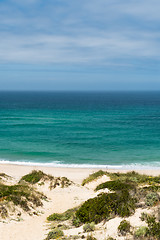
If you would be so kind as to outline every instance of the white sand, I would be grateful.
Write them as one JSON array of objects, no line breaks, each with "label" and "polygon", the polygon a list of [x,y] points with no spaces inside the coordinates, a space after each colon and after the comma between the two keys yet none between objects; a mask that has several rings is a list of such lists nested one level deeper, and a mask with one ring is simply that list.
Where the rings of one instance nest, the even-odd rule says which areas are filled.
[{"label": "white sand", "polygon": [[[6,223],[0,222],[0,240],[44,240],[45,237],[49,230],[48,229],[49,225],[46,221],[46,217],[55,212],[63,212],[70,208],[76,207],[89,198],[95,197],[97,193],[94,192],[95,187],[102,182],[107,181],[108,177],[104,176],[100,179],[89,184],[84,187],[81,186],[82,180],[90,174],[98,170],[96,169],[67,168],[59,168],[31,166],[24,166],[4,164],[0,164],[0,173],[5,173],[13,177],[17,181],[24,175],[34,170],[41,170],[48,174],[51,174],[56,177],[64,176],[73,181],[76,184],[66,188],[56,188],[50,191],[47,186],[40,187],[50,200],[49,202],[45,202],[43,208],[39,209],[44,212],[38,216],[30,216],[26,214],[22,215],[23,220],[19,222],[13,220]],[[96,236],[98,240],[103,240],[110,235],[110,236],[114,236],[118,237],[115,239],[125,239],[123,238],[119,238],[116,234],[116,230],[122,218],[115,218],[106,223],[105,225],[99,224],[99,228],[97,231]],[[132,217],[129,218],[132,223],[132,225],[137,226],[141,224],[141,221],[139,220],[140,210],[137,210],[136,214]],[[152,175],[160,175],[160,170],[139,170],[138,172],[147,174]],[[66,230],[64,234],[77,234],[81,229],[73,229],[71,230]],[[104,170],[117,172],[117,170],[108,170],[106,169]]]}]

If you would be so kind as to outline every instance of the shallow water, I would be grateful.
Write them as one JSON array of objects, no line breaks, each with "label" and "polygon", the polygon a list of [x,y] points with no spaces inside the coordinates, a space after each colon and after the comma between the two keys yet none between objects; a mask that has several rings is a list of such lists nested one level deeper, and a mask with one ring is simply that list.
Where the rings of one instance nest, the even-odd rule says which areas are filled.
[{"label": "shallow water", "polygon": [[160,92],[77,92],[0,92],[0,157],[1,161],[30,164],[43,164],[53,166],[90,166],[94,167],[98,166],[134,168],[160,167]]}]

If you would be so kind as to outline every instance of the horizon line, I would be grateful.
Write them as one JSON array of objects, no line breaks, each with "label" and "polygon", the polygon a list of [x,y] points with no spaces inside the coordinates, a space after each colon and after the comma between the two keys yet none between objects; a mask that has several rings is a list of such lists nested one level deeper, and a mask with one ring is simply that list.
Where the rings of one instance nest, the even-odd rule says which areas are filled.
[{"label": "horizon line", "polygon": [[159,90],[138,90],[140,89],[136,90],[34,90],[36,89],[30,90],[22,90],[22,89],[20,90],[16,89],[18,90],[14,90],[10,89],[11,90],[0,90],[0,92],[160,92],[160,88]]}]

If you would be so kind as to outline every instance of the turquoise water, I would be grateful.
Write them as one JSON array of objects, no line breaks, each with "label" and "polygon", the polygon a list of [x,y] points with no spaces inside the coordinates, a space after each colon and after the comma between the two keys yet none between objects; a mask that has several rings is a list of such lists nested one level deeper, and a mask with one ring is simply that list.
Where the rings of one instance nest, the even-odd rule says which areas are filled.
[{"label": "turquoise water", "polygon": [[50,166],[89,166],[93,167],[98,166],[102,166],[120,168],[120,167],[133,168],[137,168],[160,167],[160,92],[93,92],[91,93],[73,92],[0,92],[0,162],[10,162],[18,164],[44,164]]}]

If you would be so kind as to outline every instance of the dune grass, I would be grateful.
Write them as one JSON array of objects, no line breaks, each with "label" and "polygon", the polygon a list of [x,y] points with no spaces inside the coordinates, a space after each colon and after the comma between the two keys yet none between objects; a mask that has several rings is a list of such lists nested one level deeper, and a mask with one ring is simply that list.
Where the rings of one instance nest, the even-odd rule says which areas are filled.
[{"label": "dune grass", "polygon": [[128,190],[130,189],[134,189],[135,187],[135,185],[133,183],[123,182],[119,180],[115,180],[111,181],[108,181],[101,184],[96,187],[95,191],[96,191],[107,188],[112,191],[118,191],[126,189]]},{"label": "dune grass", "polygon": [[60,213],[54,213],[48,216],[47,219],[49,221],[65,221],[73,217],[74,217],[75,211],[76,213],[77,208],[72,208],[74,209],[69,209],[63,213],[59,214]]},{"label": "dune grass", "polygon": [[50,190],[51,190],[58,186],[63,187],[61,188],[67,187],[73,183],[67,178],[65,177],[55,177],[51,175],[47,174],[42,171],[38,171],[34,170],[32,172],[28,174],[23,176],[20,180],[19,183],[23,182],[24,181],[28,183],[33,184],[33,185],[39,183],[39,185],[43,185],[45,181],[49,181],[50,183],[50,188],[49,186]]},{"label": "dune grass", "polygon": [[[24,210],[24,211],[28,211],[33,210],[34,207],[38,207],[43,205],[42,202],[43,199],[46,199],[46,197],[41,193],[26,185],[21,184],[11,185],[6,185],[1,183],[0,186],[0,200],[1,208],[3,205],[3,210],[4,208],[7,213],[7,203],[12,203],[16,206],[18,206]],[[0,213],[1,215],[1,211]]]},{"label": "dune grass", "polygon": [[154,184],[152,183],[157,184],[155,183],[159,184],[160,182],[160,176],[156,176],[156,177],[143,174],[140,174],[134,171],[130,171],[132,172],[122,173],[107,173],[107,174],[110,178],[112,180],[118,180],[128,182],[126,181],[133,182],[134,182],[140,185],[141,184]]},{"label": "dune grass", "polygon": [[87,185],[88,183],[93,181],[102,176],[107,174],[108,173],[101,170],[100,170],[94,173],[89,175],[89,177],[87,177],[87,178],[83,180],[82,185],[83,187],[86,183]]},{"label": "dune grass", "polygon": [[38,170],[40,171],[33,170],[32,172],[28,174],[23,176],[20,180],[21,182],[22,180],[32,184],[35,184],[42,180],[53,180],[54,178],[53,176],[46,174],[42,171]]}]

